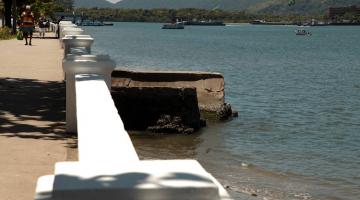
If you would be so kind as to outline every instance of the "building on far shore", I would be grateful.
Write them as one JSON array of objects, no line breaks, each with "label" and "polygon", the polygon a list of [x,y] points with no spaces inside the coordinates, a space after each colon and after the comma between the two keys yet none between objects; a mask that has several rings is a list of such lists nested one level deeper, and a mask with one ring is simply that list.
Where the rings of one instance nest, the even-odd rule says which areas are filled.
[{"label": "building on far shore", "polygon": [[360,16],[360,7],[353,5],[354,6],[344,7],[330,7],[328,10],[328,15],[330,20],[335,21],[339,20],[341,18],[346,14],[349,13],[355,16]]}]

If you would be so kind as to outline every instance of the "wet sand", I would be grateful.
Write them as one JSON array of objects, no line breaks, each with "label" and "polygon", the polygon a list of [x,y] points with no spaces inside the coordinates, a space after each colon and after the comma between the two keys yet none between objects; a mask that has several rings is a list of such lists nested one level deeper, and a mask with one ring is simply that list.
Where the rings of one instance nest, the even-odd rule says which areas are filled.
[{"label": "wet sand", "polygon": [[23,41],[12,40],[4,41],[0,41],[0,186],[0,199],[5,200],[26,200],[33,199],[37,178],[40,176],[53,173],[55,163],[60,161],[71,160],[76,160],[76,141],[74,136],[65,133],[65,86],[63,82],[63,73],[61,67],[61,62],[62,50],[60,49],[58,40],[54,39],[33,39],[33,46],[25,46]]}]

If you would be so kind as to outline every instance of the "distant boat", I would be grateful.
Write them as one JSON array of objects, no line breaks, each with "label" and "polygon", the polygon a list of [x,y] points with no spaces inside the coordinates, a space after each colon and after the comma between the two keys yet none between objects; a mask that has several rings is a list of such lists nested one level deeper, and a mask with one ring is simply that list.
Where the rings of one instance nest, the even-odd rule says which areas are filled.
[{"label": "distant boat", "polygon": [[182,22],[175,22],[177,23],[165,24],[161,27],[163,28],[161,29],[184,29],[184,23]]},{"label": "distant boat", "polygon": [[294,25],[294,23],[292,22],[268,22],[264,20],[252,20],[254,21],[250,22],[250,24],[255,25]]},{"label": "distant boat", "polygon": [[104,22],[104,24],[103,22],[104,26],[113,26],[114,24],[110,22]]},{"label": "distant boat", "polygon": [[103,26],[106,25],[102,22],[95,20],[94,21],[88,20],[82,20],[84,21],[79,21],[75,23],[79,26]]},{"label": "distant boat", "polygon": [[299,29],[295,31],[296,35],[300,35],[304,36],[309,35],[309,36],[313,34],[312,33],[304,29]]},{"label": "distant boat", "polygon": [[226,24],[225,25],[223,21],[214,21],[208,20],[210,21],[184,21],[184,25],[188,25],[201,26],[225,26]]}]

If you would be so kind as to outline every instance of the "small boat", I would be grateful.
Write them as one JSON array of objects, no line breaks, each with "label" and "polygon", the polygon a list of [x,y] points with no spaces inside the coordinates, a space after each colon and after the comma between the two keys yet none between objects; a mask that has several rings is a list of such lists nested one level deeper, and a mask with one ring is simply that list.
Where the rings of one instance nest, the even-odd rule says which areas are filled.
[{"label": "small boat", "polygon": [[82,26],[104,26],[104,23],[96,20],[91,21],[93,20],[82,20],[84,21],[80,21],[76,22],[77,25]]},{"label": "small boat", "polygon": [[294,23],[292,22],[268,22],[264,20],[252,20],[254,21],[250,22],[250,24],[255,25],[294,25]]},{"label": "small boat", "polygon": [[202,20],[204,21],[184,21],[184,25],[200,26],[225,26],[226,24],[225,25],[223,21],[214,21],[208,20],[210,21],[206,21]]},{"label": "small boat", "polygon": [[184,23],[182,22],[175,22],[177,23],[165,24],[161,27],[163,28],[161,29],[184,29]]},{"label": "small boat", "polygon": [[308,35],[308,36],[312,35],[312,33],[304,29],[299,29],[295,31],[296,35],[300,35],[304,36]]},{"label": "small boat", "polygon": [[103,22],[104,26],[112,26],[115,25],[111,22]]}]

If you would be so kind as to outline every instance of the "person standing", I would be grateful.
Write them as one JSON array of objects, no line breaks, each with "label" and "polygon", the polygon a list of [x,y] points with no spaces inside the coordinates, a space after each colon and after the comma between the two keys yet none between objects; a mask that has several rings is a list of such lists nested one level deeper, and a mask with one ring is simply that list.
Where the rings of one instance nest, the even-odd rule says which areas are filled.
[{"label": "person standing", "polygon": [[44,15],[41,15],[41,18],[40,16],[38,24],[39,28],[40,38],[43,38],[44,40],[45,36],[46,24],[46,20]]},{"label": "person standing", "polygon": [[60,23],[64,18],[64,16],[61,16],[57,21],[57,25],[58,23],[57,28],[57,32],[56,30],[57,35],[57,39],[61,38],[60,37]]},{"label": "person standing", "polygon": [[[32,45],[32,39],[34,28],[35,23],[34,22],[34,16],[32,12],[31,13],[31,9],[30,5],[28,5],[25,7],[25,11],[22,13],[21,18],[21,27],[20,25],[21,31],[22,31],[26,42],[25,45]],[[29,44],[28,41],[28,37],[30,37]]]}]

